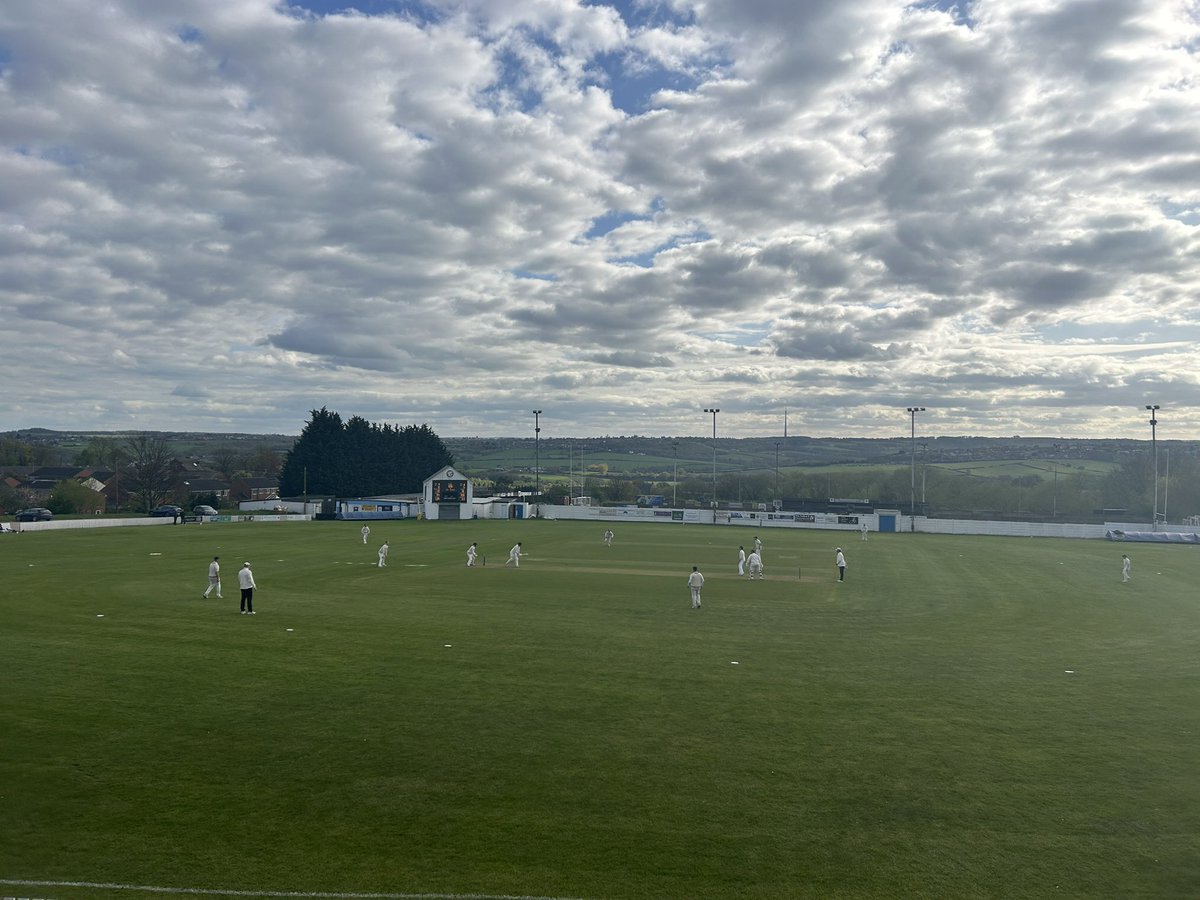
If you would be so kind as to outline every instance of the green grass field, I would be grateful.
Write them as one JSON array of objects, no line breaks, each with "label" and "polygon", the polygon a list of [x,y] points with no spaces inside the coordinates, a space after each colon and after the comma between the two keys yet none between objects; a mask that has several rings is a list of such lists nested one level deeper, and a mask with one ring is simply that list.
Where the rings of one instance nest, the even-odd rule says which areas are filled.
[{"label": "green grass field", "polygon": [[[1200,896],[1200,556],[1197,548],[1082,541],[854,534],[762,530],[768,579],[752,583],[735,577],[735,552],[754,532],[726,526],[615,524],[615,546],[601,545],[604,522],[375,523],[366,548],[354,523],[258,523],[32,533],[0,536],[0,646],[4,667],[0,722],[0,896],[149,898],[148,885],[213,896],[228,891],[535,898],[1179,898]],[[236,569],[249,558],[259,581],[254,618],[237,614]],[[211,555],[222,556],[224,600],[201,600]],[[685,580],[694,562],[707,574],[703,610],[691,610]],[[850,559],[846,584],[836,584],[832,548],[841,541]],[[509,545],[521,539],[527,554],[519,571],[502,567]],[[479,540],[488,566],[465,569],[465,547]],[[375,547],[386,537],[393,544],[389,568],[376,568]],[[1120,583],[1120,553],[1133,557],[1133,583]]]}]

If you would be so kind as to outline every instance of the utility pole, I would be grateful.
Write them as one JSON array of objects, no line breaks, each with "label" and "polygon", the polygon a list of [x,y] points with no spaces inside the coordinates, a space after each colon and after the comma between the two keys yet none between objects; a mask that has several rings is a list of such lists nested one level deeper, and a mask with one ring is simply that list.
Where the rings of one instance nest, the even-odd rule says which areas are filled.
[{"label": "utility pole", "polygon": [[532,410],[535,417],[535,502],[540,502],[540,416],[543,410]]},{"label": "utility pole", "polygon": [[674,460],[673,464],[672,499],[672,509],[676,508],[677,492],[677,474],[678,440],[672,442]]},{"label": "utility pole", "polygon": [[926,411],[924,407],[909,407],[905,409],[910,415],[911,455],[911,476],[910,505],[910,532],[915,532],[915,451],[916,447],[915,434],[915,416],[918,412],[922,412]]},{"label": "utility pole", "polygon": [[1156,427],[1157,423],[1156,412],[1161,408],[1158,404],[1146,405],[1145,409],[1151,412],[1150,422],[1152,429],[1152,444],[1154,491],[1152,530],[1156,531],[1158,526],[1158,460],[1156,446]]},{"label": "utility pole", "polygon": [[717,457],[716,434],[716,415],[720,412],[720,408],[705,408],[703,412],[712,414],[713,461],[712,491],[711,506],[714,511],[714,515],[713,522],[716,523],[715,512],[717,507],[716,488],[716,470]]},{"label": "utility pole", "polygon": [[780,442],[776,441],[774,445],[775,449],[775,499],[779,500],[779,454]]}]

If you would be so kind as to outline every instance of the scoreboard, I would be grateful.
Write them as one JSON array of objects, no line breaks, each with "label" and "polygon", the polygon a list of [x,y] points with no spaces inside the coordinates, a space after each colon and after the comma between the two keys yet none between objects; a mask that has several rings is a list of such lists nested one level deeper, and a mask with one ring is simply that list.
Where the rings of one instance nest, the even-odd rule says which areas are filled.
[{"label": "scoreboard", "polygon": [[437,503],[467,503],[467,480],[435,480],[432,485],[432,502]]}]

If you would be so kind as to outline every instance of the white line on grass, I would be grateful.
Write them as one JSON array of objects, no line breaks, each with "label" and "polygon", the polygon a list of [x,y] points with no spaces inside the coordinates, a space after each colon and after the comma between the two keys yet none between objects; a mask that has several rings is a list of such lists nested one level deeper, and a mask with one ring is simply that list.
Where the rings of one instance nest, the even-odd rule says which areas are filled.
[{"label": "white line on grass", "polygon": [[554,897],[527,895],[512,895],[444,893],[385,893],[275,891],[165,887],[111,883],[99,883],[76,881],[52,881],[9,879],[0,878],[0,884],[24,887],[59,887],[133,891],[177,895],[258,897],[299,898],[344,898],[348,900],[584,900],[584,898]]}]

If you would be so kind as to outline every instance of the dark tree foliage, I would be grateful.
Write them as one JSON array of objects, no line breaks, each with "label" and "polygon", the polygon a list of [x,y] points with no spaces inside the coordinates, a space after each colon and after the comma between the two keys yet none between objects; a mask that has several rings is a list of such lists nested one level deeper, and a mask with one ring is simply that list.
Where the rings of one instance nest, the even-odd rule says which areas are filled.
[{"label": "dark tree foliage", "polygon": [[5,484],[0,483],[0,515],[4,515],[15,512],[24,507],[31,505],[29,498]]},{"label": "dark tree foliage", "polygon": [[32,445],[10,437],[2,437],[0,441],[0,465],[8,465],[29,466],[46,465],[53,456],[53,448],[43,445]]},{"label": "dark tree foliage", "polygon": [[309,495],[350,497],[419,492],[424,480],[440,468],[453,463],[453,457],[437,434],[426,425],[404,427],[374,424],[356,415],[344,422],[339,414],[323,408],[311,411],[311,418],[287,455],[280,473],[279,490],[282,497]]}]

